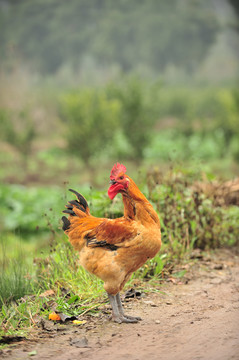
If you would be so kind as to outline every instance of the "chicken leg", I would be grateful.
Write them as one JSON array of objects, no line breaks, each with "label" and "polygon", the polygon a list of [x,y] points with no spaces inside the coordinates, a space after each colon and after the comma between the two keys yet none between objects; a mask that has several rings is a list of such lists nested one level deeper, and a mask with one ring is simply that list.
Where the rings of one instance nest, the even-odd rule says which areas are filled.
[{"label": "chicken leg", "polygon": [[124,313],[120,297],[119,293],[116,295],[112,295],[108,293],[109,300],[112,307],[112,320],[118,323],[136,323],[142,319],[139,317],[132,317],[124,314]]}]

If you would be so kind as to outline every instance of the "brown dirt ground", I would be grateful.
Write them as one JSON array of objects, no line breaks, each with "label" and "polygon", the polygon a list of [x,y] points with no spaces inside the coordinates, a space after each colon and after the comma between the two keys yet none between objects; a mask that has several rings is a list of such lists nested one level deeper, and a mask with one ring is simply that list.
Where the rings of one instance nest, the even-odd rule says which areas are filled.
[{"label": "brown dirt ground", "polygon": [[228,250],[220,250],[213,254],[207,254],[199,261],[193,261],[184,267],[188,270],[183,279],[174,279],[159,286],[160,292],[148,294],[140,299],[134,299],[124,304],[128,314],[139,315],[144,319],[139,324],[116,324],[109,321],[106,315],[95,318],[88,318],[86,324],[80,326],[58,325],[50,326],[49,330],[35,330],[30,337],[31,339],[20,342],[2,350],[0,356],[4,359],[26,359],[33,358],[37,360],[43,359],[70,360],[76,359],[103,360],[113,359],[118,360],[126,359],[133,360],[149,359],[180,360],[197,360],[201,359],[220,360],[239,359],[239,254]]}]

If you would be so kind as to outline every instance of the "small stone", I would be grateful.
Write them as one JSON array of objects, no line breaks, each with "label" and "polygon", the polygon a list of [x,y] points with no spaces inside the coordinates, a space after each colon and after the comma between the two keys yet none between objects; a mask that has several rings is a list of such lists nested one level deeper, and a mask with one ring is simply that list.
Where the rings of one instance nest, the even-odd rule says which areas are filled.
[{"label": "small stone", "polygon": [[71,338],[69,339],[70,343],[70,345],[72,345],[78,348],[86,348],[90,347],[88,345],[88,341],[86,337],[81,338],[75,337],[76,338]]},{"label": "small stone", "polygon": [[149,300],[150,301],[144,301],[144,303],[153,307],[157,307],[157,306],[154,302]]},{"label": "small stone", "polygon": [[219,278],[215,278],[211,279],[210,283],[213,284],[218,285],[222,283],[222,280]]},{"label": "small stone", "polygon": [[222,270],[223,268],[223,264],[216,264],[215,266],[214,264],[214,269],[217,270]]},{"label": "small stone", "polygon": [[55,326],[53,322],[45,319],[43,318],[42,317],[38,324],[42,327],[43,330],[50,331],[54,331],[56,330]]}]

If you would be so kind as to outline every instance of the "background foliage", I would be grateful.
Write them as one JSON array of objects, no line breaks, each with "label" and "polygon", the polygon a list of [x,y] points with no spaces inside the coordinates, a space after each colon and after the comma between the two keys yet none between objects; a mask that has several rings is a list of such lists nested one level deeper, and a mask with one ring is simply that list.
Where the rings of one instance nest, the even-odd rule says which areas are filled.
[{"label": "background foliage", "polygon": [[[124,71],[130,71],[136,66],[144,64],[153,69],[162,71],[170,63],[192,70],[205,56],[216,35],[219,26],[211,4],[206,1],[194,2],[187,0],[180,1],[172,0],[167,2],[150,0],[140,2],[133,0],[129,3],[122,0],[116,2],[103,0],[99,1],[73,0],[69,2],[50,0],[37,0],[33,2],[24,0],[23,2],[7,1],[2,2],[1,20],[3,29],[1,51],[7,60],[11,50],[20,58],[31,59],[30,64],[42,71],[49,73],[54,72],[65,62],[70,62],[73,66],[77,67],[89,57],[96,63],[101,63],[104,67],[118,62]],[[183,42],[186,36],[189,43]],[[170,22],[171,26],[166,26]],[[37,44],[41,44],[40,48]]]},{"label": "background foliage", "polygon": [[239,212],[236,203],[217,202],[211,191],[198,191],[197,185],[215,188],[226,180],[238,177],[239,165],[239,98],[238,81],[239,69],[238,6],[235,0],[130,1],[40,0],[0,0],[0,187],[0,272],[5,275],[0,278],[0,294],[2,334],[21,334],[23,329],[34,324],[34,316],[47,316],[51,309],[48,300],[38,294],[52,289],[54,302],[59,310],[72,315],[89,311],[94,312],[103,300],[102,283],[78,267],[77,258],[61,229],[61,213],[69,196],[67,189],[74,188],[84,194],[95,216],[118,217],[122,215],[122,203],[119,196],[112,202],[106,197],[110,170],[116,161],[124,162],[128,172],[158,211],[161,220],[163,244],[161,252],[134,275],[129,285],[134,285],[134,280],[157,278],[171,274],[175,263],[185,258],[195,247],[204,250],[222,246],[238,245],[239,227]]}]

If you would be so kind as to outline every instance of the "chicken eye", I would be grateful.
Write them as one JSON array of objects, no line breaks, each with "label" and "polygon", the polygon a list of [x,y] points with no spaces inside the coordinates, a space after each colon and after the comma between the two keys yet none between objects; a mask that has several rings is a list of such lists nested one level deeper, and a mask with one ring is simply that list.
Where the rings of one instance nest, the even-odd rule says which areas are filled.
[{"label": "chicken eye", "polygon": [[124,176],[119,177],[120,180],[123,180],[124,178]]}]

